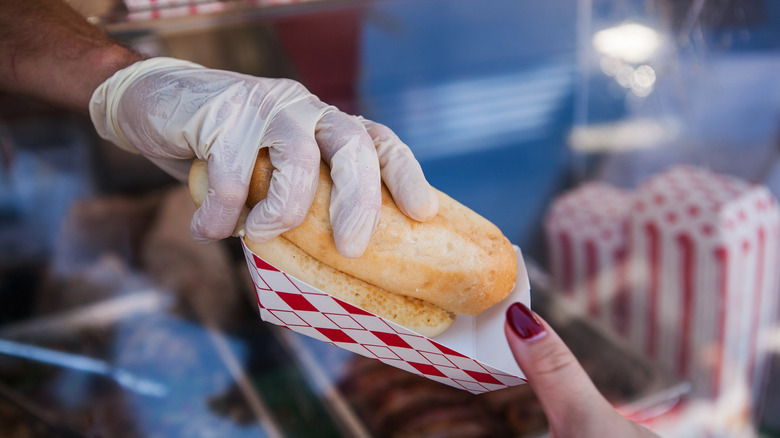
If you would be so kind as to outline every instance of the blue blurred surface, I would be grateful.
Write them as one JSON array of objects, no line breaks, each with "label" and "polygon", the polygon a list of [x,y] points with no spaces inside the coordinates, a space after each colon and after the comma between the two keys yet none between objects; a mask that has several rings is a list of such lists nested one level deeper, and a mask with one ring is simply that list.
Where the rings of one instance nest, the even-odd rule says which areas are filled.
[{"label": "blue blurred surface", "polygon": [[412,148],[432,184],[496,223],[515,244],[529,246],[538,235],[538,222],[547,202],[567,177],[568,154],[564,139],[571,124],[575,73],[577,3],[572,0],[556,0],[544,2],[523,2],[504,0],[486,2],[433,0],[429,1],[378,3],[367,17],[362,49],[363,67],[360,86],[363,114],[390,127]]},{"label": "blue blurred surface", "polygon": [[[597,177],[621,185],[634,185],[648,175],[674,163],[689,162],[758,182],[771,179],[762,163],[771,163],[780,104],[779,88],[770,78],[775,69],[780,39],[780,3],[759,1],[701,5],[670,2],[553,0],[544,2],[443,0],[403,1],[373,3],[366,18],[362,41],[360,89],[362,114],[391,127],[413,150],[432,184],[496,223],[513,242],[541,258],[541,220],[554,195],[587,177]],[[595,31],[634,21],[654,29],[665,39],[662,51],[649,62],[656,71],[656,85],[650,96],[638,99],[598,69],[598,56],[590,41]],[[638,153],[573,153],[568,137],[573,127],[634,120],[640,116],[655,120],[672,119],[684,128],[677,136]],[[750,162],[740,159],[747,154],[755,159]]]}]

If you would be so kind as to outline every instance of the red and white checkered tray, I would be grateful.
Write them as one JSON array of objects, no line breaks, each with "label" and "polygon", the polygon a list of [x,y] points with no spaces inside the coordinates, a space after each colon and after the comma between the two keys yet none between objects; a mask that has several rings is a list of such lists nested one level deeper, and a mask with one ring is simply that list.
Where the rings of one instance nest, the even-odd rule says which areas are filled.
[{"label": "red and white checkered tray", "polygon": [[294,331],[439,382],[477,394],[522,384],[525,380],[510,351],[503,333],[504,315],[507,307],[518,300],[530,306],[530,287],[523,259],[519,249],[515,247],[518,261],[518,276],[515,288],[506,299],[477,316],[458,316],[452,326],[434,339],[425,337],[334,297],[301,281],[270,265],[242,244],[256,293],[261,316],[264,321],[285,327]]}]

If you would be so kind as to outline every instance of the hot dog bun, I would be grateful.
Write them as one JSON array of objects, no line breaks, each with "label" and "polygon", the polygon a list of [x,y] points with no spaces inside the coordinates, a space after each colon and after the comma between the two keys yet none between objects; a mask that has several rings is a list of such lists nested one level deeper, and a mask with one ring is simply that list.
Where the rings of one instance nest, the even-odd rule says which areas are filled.
[{"label": "hot dog bun", "polygon": [[[429,222],[418,222],[404,215],[396,206],[386,187],[382,186],[382,207],[379,224],[365,253],[360,257],[352,259],[341,256],[336,249],[331,230],[328,210],[332,184],[327,165],[322,162],[318,189],[308,215],[301,225],[283,234],[290,241],[316,259],[336,269],[392,292],[417,298],[437,305],[456,314],[478,314],[507,296],[513,289],[517,272],[515,255],[512,245],[496,226],[476,213],[439,191],[439,214]],[[253,205],[265,198],[273,169],[266,151],[261,150],[255,166],[247,205]]]},{"label": "hot dog bun", "polygon": [[454,322],[455,315],[436,306],[418,299],[391,293],[357,278],[339,271],[313,258],[284,237],[279,236],[267,242],[258,243],[245,239],[246,245],[256,254],[275,267],[306,283],[330,294],[337,298],[368,311],[425,336],[432,337],[444,331]]},{"label": "hot dog bun", "polygon": [[[243,240],[250,250],[275,267],[314,287],[327,292],[337,298],[375,314],[427,337],[432,337],[442,332],[454,322],[455,315],[425,301],[389,292],[350,275],[339,271],[313,258],[282,235],[261,244],[248,239]],[[205,161],[196,160],[189,173],[189,190],[195,204],[200,206],[208,189],[208,181],[207,166]],[[234,234],[243,226],[244,218],[240,219]]]},{"label": "hot dog bun", "polygon": [[[294,229],[283,233],[281,237],[310,257],[305,263],[316,261],[336,272],[347,275],[382,290],[424,301],[442,309],[445,314],[477,314],[503,299],[513,289],[517,270],[515,254],[510,242],[493,224],[443,193],[439,192],[439,214],[430,221],[422,223],[410,219],[397,208],[386,188],[382,186],[382,207],[379,225],[365,253],[360,257],[352,259],[341,256],[336,249],[333,239],[328,210],[332,184],[327,165],[322,162],[319,182],[315,198],[304,222]],[[249,208],[265,198],[273,170],[267,151],[262,149],[256,162],[247,203]],[[190,176],[190,189],[196,202],[204,195],[208,187],[206,165],[201,162],[193,166]],[[263,248],[247,239],[247,245],[262,257]],[[304,257],[296,257],[297,261],[303,263]]]}]

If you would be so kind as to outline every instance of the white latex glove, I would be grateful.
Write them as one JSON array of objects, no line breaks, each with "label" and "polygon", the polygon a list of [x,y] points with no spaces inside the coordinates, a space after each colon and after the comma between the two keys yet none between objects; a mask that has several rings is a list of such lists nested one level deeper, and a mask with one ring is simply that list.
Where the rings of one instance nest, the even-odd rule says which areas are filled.
[{"label": "white latex glove", "polygon": [[171,58],[151,58],[120,70],[95,90],[90,103],[90,115],[99,135],[124,149],[142,154],[180,180],[185,180],[191,161],[196,157],[207,161],[210,187],[203,204],[193,217],[191,227],[193,237],[202,242],[231,236],[246,201],[248,186],[258,150],[267,146],[275,169],[267,198],[252,209],[247,218],[244,232],[251,240],[266,241],[300,224],[309,210],[316,188],[320,158],[329,164],[334,185],[331,197],[330,213],[336,247],[343,256],[356,257],[363,253],[378,222],[381,204],[380,181],[384,181],[400,209],[413,219],[424,221],[436,216],[439,200],[424,177],[420,166],[409,149],[385,126],[343,113],[324,103],[293,80],[261,78],[213,69]]}]

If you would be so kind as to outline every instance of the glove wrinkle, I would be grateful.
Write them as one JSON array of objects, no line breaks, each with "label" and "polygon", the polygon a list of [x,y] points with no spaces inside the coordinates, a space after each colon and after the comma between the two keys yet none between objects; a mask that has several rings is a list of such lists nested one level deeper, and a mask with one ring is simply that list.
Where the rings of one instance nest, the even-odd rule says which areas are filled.
[{"label": "glove wrinkle", "polygon": [[96,89],[89,104],[90,116],[100,136],[131,152],[142,154],[179,179],[186,178],[181,166],[196,157],[208,161],[209,189],[191,222],[192,236],[199,241],[209,241],[233,235],[245,205],[254,164],[260,148],[268,148],[274,170],[267,197],[248,212],[243,232],[253,240],[267,240],[300,224],[307,214],[316,191],[321,158],[330,165],[334,183],[331,195],[330,213],[336,245],[344,256],[357,257],[364,251],[378,223],[381,206],[381,185],[383,178],[400,208],[415,219],[427,218],[438,209],[435,196],[425,180],[420,167],[407,147],[387,127],[346,114],[322,102],[295,80],[260,78],[238,73],[211,69],[186,61],[161,57],[138,62],[118,71]]},{"label": "glove wrinkle", "polygon": [[283,109],[273,120],[268,127],[263,144],[270,146],[269,154],[274,170],[267,197],[253,208],[246,221],[246,233],[249,238],[259,241],[266,241],[281,233],[297,226],[304,220],[316,192],[320,158],[319,150],[311,134],[306,132],[306,127],[286,114],[287,109]]},{"label": "glove wrinkle", "polygon": [[439,206],[438,196],[425,178],[419,162],[415,159],[411,149],[398,138],[393,131],[381,124],[359,118],[373,139],[377,152],[382,178],[399,209],[411,218],[420,221],[428,221],[437,215]]},{"label": "glove wrinkle", "polygon": [[317,126],[315,135],[325,158],[329,165],[333,186],[331,193],[329,212],[336,246],[340,253],[348,257],[356,257],[364,252],[375,229],[378,224],[381,207],[381,179],[378,160],[372,140],[363,127],[355,117],[334,112],[324,115]]}]

